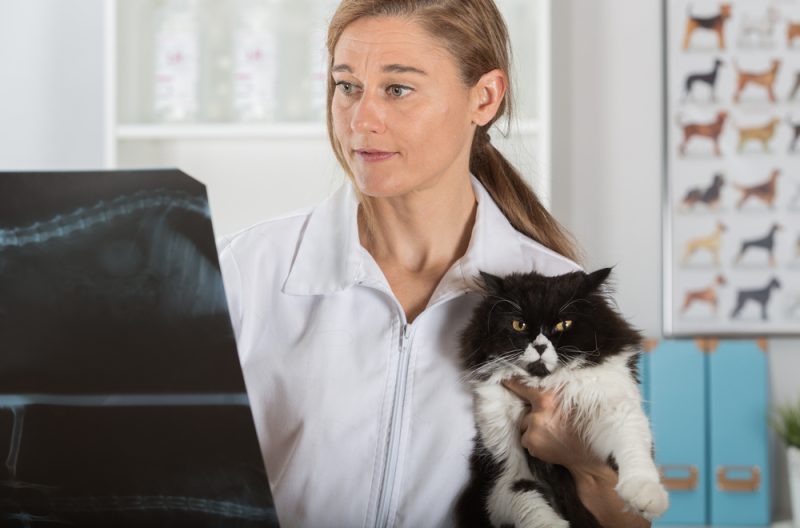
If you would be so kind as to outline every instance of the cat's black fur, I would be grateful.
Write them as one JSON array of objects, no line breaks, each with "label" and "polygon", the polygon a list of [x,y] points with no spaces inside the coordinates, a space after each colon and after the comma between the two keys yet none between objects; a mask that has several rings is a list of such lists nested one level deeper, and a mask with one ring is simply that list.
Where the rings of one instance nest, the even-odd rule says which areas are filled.
[{"label": "cat's black fur", "polygon": [[[589,274],[580,271],[558,276],[544,276],[535,272],[513,274],[500,278],[481,271],[485,299],[476,308],[470,321],[461,334],[462,356],[465,368],[473,380],[487,381],[494,370],[484,368],[490,362],[504,355],[509,363],[518,360],[524,350],[541,332],[551,341],[562,364],[582,360],[586,364],[581,368],[591,368],[624,351],[631,352],[640,348],[642,335],[625,321],[613,306],[606,283],[612,268],[604,268]],[[563,519],[570,521],[572,527],[583,528],[601,527],[599,523],[580,501],[574,480],[566,468],[544,462],[525,453],[535,481],[514,482],[514,488],[535,487]],[[479,431],[471,458],[471,479],[460,498],[456,508],[457,524],[462,527],[489,527],[488,495],[502,468],[502,462],[497,460],[487,451]],[[573,321],[568,331],[553,332],[555,324],[566,319]],[[636,354],[627,362],[631,375],[638,383]],[[519,332],[511,329],[514,318],[526,322],[527,332]],[[525,369],[541,375],[541,368],[529,367]],[[508,351],[515,349],[521,352],[509,356]],[[608,462],[615,469],[614,460]]]}]

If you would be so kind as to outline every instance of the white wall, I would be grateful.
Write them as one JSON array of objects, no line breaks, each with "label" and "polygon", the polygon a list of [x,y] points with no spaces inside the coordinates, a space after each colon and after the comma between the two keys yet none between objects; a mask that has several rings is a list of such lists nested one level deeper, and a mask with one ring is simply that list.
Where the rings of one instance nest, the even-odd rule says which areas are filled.
[{"label": "white wall", "polygon": [[102,62],[103,0],[85,0],[68,2],[49,0],[0,0],[0,170],[103,168],[103,79]]},{"label": "white wall", "polygon": [[[601,0],[554,0],[553,5],[554,71],[553,86],[553,212],[576,236],[586,251],[588,269],[616,264],[619,308],[650,336],[661,336],[661,284],[662,116],[662,2],[658,0],[637,1]],[[800,339],[771,339],[769,345],[770,377],[773,403],[784,403],[800,397]],[[772,507],[777,519],[789,516],[787,485],[783,447],[773,440],[773,488],[777,497]]]}]

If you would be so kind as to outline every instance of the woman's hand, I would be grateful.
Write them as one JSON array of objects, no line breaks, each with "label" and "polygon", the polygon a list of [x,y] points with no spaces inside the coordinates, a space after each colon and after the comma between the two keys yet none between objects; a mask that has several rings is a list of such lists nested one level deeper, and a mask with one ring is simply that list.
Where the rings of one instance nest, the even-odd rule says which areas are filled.
[{"label": "woman's hand", "polygon": [[606,463],[591,452],[581,439],[571,419],[561,413],[554,393],[529,387],[515,379],[503,381],[504,386],[513,392],[530,406],[530,410],[520,421],[521,444],[533,456],[545,462],[564,466],[573,476],[579,497],[584,506],[592,513],[603,527],[651,528],[651,523],[637,514],[627,511],[627,507],[615,490],[618,480],[616,472]]},{"label": "woman's hand", "polygon": [[554,393],[529,387],[516,379],[503,381],[504,386],[530,405],[530,410],[520,421],[521,441],[522,445],[533,456],[547,463],[561,465],[571,470],[583,467],[595,466],[604,462],[590,452],[589,448],[582,442],[576,428],[570,419],[561,413]]}]

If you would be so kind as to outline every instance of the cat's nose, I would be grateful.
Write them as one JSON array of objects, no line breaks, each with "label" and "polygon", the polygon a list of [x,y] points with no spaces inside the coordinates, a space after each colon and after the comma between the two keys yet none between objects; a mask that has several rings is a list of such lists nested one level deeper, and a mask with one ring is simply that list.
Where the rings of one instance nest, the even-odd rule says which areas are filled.
[{"label": "cat's nose", "polygon": [[547,345],[542,344],[538,344],[533,346],[534,348],[540,355],[544,353],[544,351],[547,349]]}]

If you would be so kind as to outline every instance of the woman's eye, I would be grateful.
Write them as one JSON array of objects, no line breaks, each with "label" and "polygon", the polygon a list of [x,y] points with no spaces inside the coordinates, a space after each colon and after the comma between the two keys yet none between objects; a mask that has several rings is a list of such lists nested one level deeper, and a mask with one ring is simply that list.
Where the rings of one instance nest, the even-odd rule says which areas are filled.
[{"label": "woman's eye", "polygon": [[339,81],[335,83],[336,88],[337,87],[341,87],[341,91],[346,95],[348,95],[348,96],[353,94],[354,86],[353,84],[345,81]]},{"label": "woman's eye", "polygon": [[406,93],[404,92],[412,90],[408,87],[400,85],[392,85],[387,89],[391,95],[395,97],[401,97]]},{"label": "woman's eye", "polygon": [[573,321],[569,320],[563,320],[565,321],[561,321],[555,325],[554,330],[554,331],[558,332],[562,332],[571,327]]},{"label": "woman's eye", "polygon": [[517,320],[513,320],[512,323],[512,327],[515,331],[520,332],[525,331],[527,327],[527,325],[525,322]]}]

